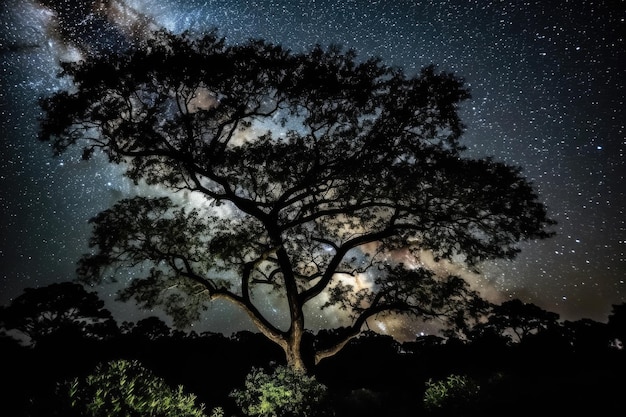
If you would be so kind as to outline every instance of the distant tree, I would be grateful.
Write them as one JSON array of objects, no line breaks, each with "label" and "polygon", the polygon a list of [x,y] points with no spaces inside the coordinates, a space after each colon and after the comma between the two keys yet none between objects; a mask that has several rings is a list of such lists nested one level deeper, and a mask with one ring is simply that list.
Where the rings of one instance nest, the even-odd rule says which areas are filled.
[{"label": "distant tree", "polygon": [[22,294],[13,300],[9,306],[0,308],[0,327],[19,330],[28,336],[34,344],[49,336],[60,332],[77,336],[100,339],[116,335],[118,331],[117,325],[110,312],[104,308],[104,303],[95,292],[88,292],[81,284],[69,282],[63,282],[37,288],[26,288]]},{"label": "distant tree", "polygon": [[608,330],[610,333],[611,337],[615,338],[621,341],[623,347],[626,343],[626,301],[625,303],[614,305],[612,305],[612,309],[611,313],[608,318]]},{"label": "distant tree", "polygon": [[403,351],[411,352],[415,353],[425,349],[427,350],[440,347],[444,343],[445,339],[441,337],[434,335],[422,335],[424,336],[419,336],[413,341],[404,342],[401,346]]},{"label": "distant tree", "polygon": [[171,329],[163,320],[155,316],[151,316],[140,320],[136,323],[124,323],[124,332],[130,335],[135,336],[144,337],[150,340],[154,340],[170,336],[172,334]]},{"label": "distant tree", "polygon": [[511,341],[520,342],[528,337],[544,330],[559,326],[559,314],[547,311],[531,303],[525,303],[518,299],[513,299],[494,306],[486,322],[480,323],[473,327],[472,332],[472,337],[479,339],[490,339],[494,341],[500,338],[507,339]]},{"label": "distant tree", "polygon": [[[50,140],[56,154],[83,143],[85,159],[102,150],[112,163],[124,164],[129,178],[171,191],[170,197],[125,199],[93,218],[92,253],[81,258],[78,275],[87,282],[98,283],[122,266],[144,271],[120,295],[123,300],[133,299],[143,307],[163,306],[179,328],[199,319],[208,301],[223,299],[242,309],[261,332],[284,350],[289,366],[305,369],[302,345],[309,311],[329,307],[341,308],[351,320],[349,330],[329,348],[312,352],[314,364],[335,353],[360,332],[367,319],[398,313],[458,326],[480,304],[478,295],[459,276],[439,275],[422,266],[401,265],[392,255],[397,250],[432,251],[436,260],[448,259],[476,269],[482,260],[515,257],[521,240],[549,237],[547,212],[519,168],[491,160],[466,158],[459,140],[464,129],[456,109],[470,95],[460,78],[429,66],[411,77],[374,59],[359,61],[352,51],[319,47],[297,54],[258,39],[232,46],[213,33],[197,38],[160,32],[141,46],[117,55],[88,57],[82,62],[63,64],[63,76],[73,80],[73,88],[42,100],[41,140]],[[263,307],[277,296],[285,298],[285,315],[275,320]]]},{"label": "distant tree", "polygon": [[467,338],[475,345],[486,345],[493,348],[500,347],[505,347],[511,344],[513,340],[512,335],[507,332],[507,328],[501,328],[500,323],[486,322],[480,322],[470,327],[466,333]]},{"label": "distant tree", "polygon": [[563,324],[564,331],[568,338],[571,346],[576,352],[593,353],[599,353],[607,349],[610,345],[610,335],[607,324],[595,321],[586,318],[575,321],[565,321]]}]

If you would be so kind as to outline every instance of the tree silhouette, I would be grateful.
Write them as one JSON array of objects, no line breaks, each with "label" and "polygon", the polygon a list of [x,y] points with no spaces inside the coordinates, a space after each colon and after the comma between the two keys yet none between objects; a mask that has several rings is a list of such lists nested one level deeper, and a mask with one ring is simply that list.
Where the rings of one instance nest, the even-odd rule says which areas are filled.
[{"label": "tree silhouette", "polygon": [[118,330],[115,322],[109,311],[104,308],[104,303],[95,292],[87,292],[81,284],[69,282],[61,282],[38,288],[26,288],[23,294],[14,299],[9,306],[0,308],[0,327],[19,330],[30,337],[32,343],[34,344],[49,336],[63,332],[64,335],[70,335],[100,339],[116,335]]},{"label": "tree silhouette", "polygon": [[532,303],[525,303],[518,299],[513,299],[504,302],[499,305],[494,306],[488,319],[486,322],[479,323],[472,328],[470,333],[472,338],[479,339],[490,339],[494,344],[500,336],[504,340],[521,342],[530,336],[535,335],[539,332],[559,326],[559,314],[544,310]]},{"label": "tree silhouette", "polygon": [[[112,275],[111,265],[142,271],[120,295],[123,300],[135,299],[143,307],[163,306],[179,327],[199,319],[207,301],[225,299],[242,309],[263,334],[283,348],[290,367],[305,369],[302,346],[307,312],[332,307],[344,310],[352,323],[333,346],[313,352],[315,362],[335,353],[360,332],[367,319],[387,313],[405,313],[421,319],[435,318],[458,325],[481,301],[462,278],[433,273],[418,261],[418,250],[432,251],[435,260],[451,260],[475,268],[486,259],[515,257],[521,240],[549,237],[547,212],[519,168],[488,159],[467,159],[459,140],[464,129],[457,113],[458,105],[470,96],[461,79],[430,66],[412,77],[375,59],[358,60],[353,51],[318,47],[297,54],[258,39],[230,46],[214,32],[198,38],[159,32],[142,45],[120,54],[63,64],[63,75],[72,79],[75,87],[44,99],[40,139],[51,141],[56,154],[82,143],[86,159],[99,149],[114,163],[123,164],[130,179],[172,191],[168,198],[126,198],[92,219],[94,229],[90,244],[96,251],[81,258],[78,271],[82,279],[94,283]],[[276,320],[263,309],[264,300],[285,297],[285,316]],[[415,265],[402,265],[393,254],[402,249],[416,254]]]},{"label": "tree silhouette", "polygon": [[135,323],[133,322],[124,322],[121,327],[121,330],[125,333],[133,336],[142,337],[151,340],[155,340],[171,336],[171,330],[163,320],[155,316],[152,316],[142,319]]},{"label": "tree silhouette", "polygon": [[617,339],[621,342],[622,348],[626,343],[626,302],[612,305],[611,313],[608,317],[608,331],[612,337]]},{"label": "tree silhouette", "polygon": [[574,321],[564,321],[563,326],[570,345],[576,353],[597,354],[601,354],[609,348],[611,340],[607,324],[595,321],[587,318]]}]

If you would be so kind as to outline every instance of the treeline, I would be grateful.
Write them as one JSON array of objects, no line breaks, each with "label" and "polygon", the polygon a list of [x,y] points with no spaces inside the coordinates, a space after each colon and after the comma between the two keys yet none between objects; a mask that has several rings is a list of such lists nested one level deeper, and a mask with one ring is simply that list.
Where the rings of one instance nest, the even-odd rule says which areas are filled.
[{"label": "treeline", "polygon": [[[626,370],[626,354],[621,343],[625,340],[626,304],[615,305],[606,323],[585,319],[573,322],[559,320],[558,315],[518,300],[513,300],[494,307],[487,316],[460,332],[443,337],[431,335],[417,337],[414,341],[401,343],[388,336],[366,331],[336,355],[321,362],[313,371],[317,380],[327,386],[333,406],[334,416],[491,415],[539,415],[589,412],[595,414],[622,409]],[[187,333],[171,329],[158,317],[150,317],[137,322],[117,324],[98,298],[77,284],[63,283],[27,291],[0,311],[0,320],[4,334],[0,341],[2,348],[3,406],[7,416],[54,416],[59,409],[58,386],[65,381],[90,374],[98,364],[118,359],[136,360],[173,386],[182,385],[210,410],[220,407],[226,416],[241,415],[229,393],[242,388],[244,380],[252,368],[271,368],[284,362],[283,352],[260,334],[244,331],[227,336],[213,333]],[[454,402],[435,409],[424,407],[427,390],[436,387],[450,398],[458,385],[472,396],[457,397]],[[342,329],[318,332],[317,343],[331,342]]]}]

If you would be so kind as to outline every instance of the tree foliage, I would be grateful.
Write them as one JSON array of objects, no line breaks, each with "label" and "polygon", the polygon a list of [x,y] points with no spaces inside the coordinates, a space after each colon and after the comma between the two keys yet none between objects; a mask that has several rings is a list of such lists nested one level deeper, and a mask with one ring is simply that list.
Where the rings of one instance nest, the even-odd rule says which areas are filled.
[{"label": "tree foliage", "polygon": [[622,345],[626,345],[626,302],[612,305],[611,313],[608,318],[608,326],[610,334],[615,338],[621,341]]},{"label": "tree foliage", "polygon": [[326,397],[327,388],[312,376],[307,376],[303,372],[279,365],[270,374],[258,368],[254,368],[246,377],[244,388],[235,390],[230,394],[246,415],[264,417],[282,417],[295,416],[310,417],[323,415],[323,402]]},{"label": "tree foliage", "polygon": [[137,322],[122,322],[121,331],[125,334],[151,340],[156,340],[168,337],[172,335],[172,331],[164,321],[154,315],[140,320]]},{"label": "tree foliage", "polygon": [[8,330],[15,329],[27,335],[34,344],[49,336],[60,333],[99,339],[114,335],[118,332],[117,326],[110,312],[104,308],[104,303],[95,292],[88,292],[81,284],[69,282],[60,282],[37,288],[26,288],[22,294],[14,299],[9,306],[0,308],[0,326]]},{"label": "tree foliage", "polygon": [[495,306],[492,310],[487,322],[476,325],[473,330],[476,333],[483,333],[493,332],[510,340],[514,338],[519,343],[530,336],[549,329],[552,329],[558,326],[559,315],[553,312],[547,311],[532,303],[525,303],[518,299],[512,299]]},{"label": "tree foliage", "polygon": [[[290,364],[303,369],[301,343],[305,328],[305,307],[315,303],[343,309],[352,320],[351,328],[333,347],[314,353],[316,361],[334,353],[359,332],[367,318],[399,311],[423,319],[435,317],[459,325],[473,306],[480,306],[479,297],[458,277],[434,274],[417,261],[413,266],[399,264],[391,254],[397,250],[430,251],[437,260],[448,259],[475,268],[486,259],[515,257],[519,241],[549,237],[547,211],[519,169],[490,159],[465,158],[460,140],[464,127],[456,110],[470,95],[460,78],[430,66],[410,76],[375,59],[359,60],[353,51],[317,46],[299,54],[260,40],[230,46],[214,32],[198,38],[160,32],[144,44],[121,54],[63,64],[63,75],[72,79],[75,88],[42,100],[41,139],[50,141],[57,154],[81,143],[85,159],[100,149],[112,162],[124,165],[131,180],[168,189],[172,195],[164,198],[137,197],[121,201],[92,219],[94,230],[90,243],[96,251],[80,259],[80,278],[93,283],[112,275],[109,266],[139,268],[145,273],[132,281],[120,296],[146,307],[163,306],[179,327],[199,319],[209,300],[224,299],[240,307],[266,336],[283,348]],[[272,322],[259,307],[264,297],[285,297],[287,324]],[[367,286],[357,286],[365,275]]]},{"label": "tree foliage", "polygon": [[477,402],[480,391],[480,386],[477,381],[465,375],[452,374],[441,380],[436,381],[431,379],[427,381],[423,400],[425,408],[430,411],[439,411],[447,413],[457,413],[467,409],[469,405]]},{"label": "tree foliage", "polygon": [[173,390],[163,379],[156,376],[137,361],[116,360],[110,362],[99,364],[92,374],[83,379],[75,378],[58,389],[65,396],[70,405],[69,409],[81,416],[100,417],[152,416],[157,417],[204,417],[204,405],[197,405],[195,395],[184,393],[182,385]]}]

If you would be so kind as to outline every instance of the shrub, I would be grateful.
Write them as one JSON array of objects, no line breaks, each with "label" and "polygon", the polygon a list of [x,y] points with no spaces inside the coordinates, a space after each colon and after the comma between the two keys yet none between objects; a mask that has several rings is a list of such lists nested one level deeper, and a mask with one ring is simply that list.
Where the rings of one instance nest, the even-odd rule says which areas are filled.
[{"label": "shrub", "polygon": [[230,395],[245,414],[250,416],[269,417],[277,417],[294,416],[309,417],[322,414],[323,407],[321,407],[326,398],[327,388],[313,377],[285,366],[278,366],[271,374],[254,367],[245,379],[245,388],[241,390],[234,390]]},{"label": "shrub", "polygon": [[427,410],[431,411],[444,410],[448,411],[460,409],[476,402],[480,391],[480,387],[476,381],[466,376],[452,374],[443,380],[437,381],[429,380],[426,384],[426,389],[424,395],[424,405]]},{"label": "shrub", "polygon": [[164,417],[205,417],[203,404],[196,405],[196,397],[192,394],[184,394],[182,385],[173,390],[163,379],[154,375],[137,361],[117,360],[98,365],[92,374],[83,379],[76,378],[63,385],[60,390],[69,400],[71,410],[81,416],[98,417],[114,417],[141,416]]}]

